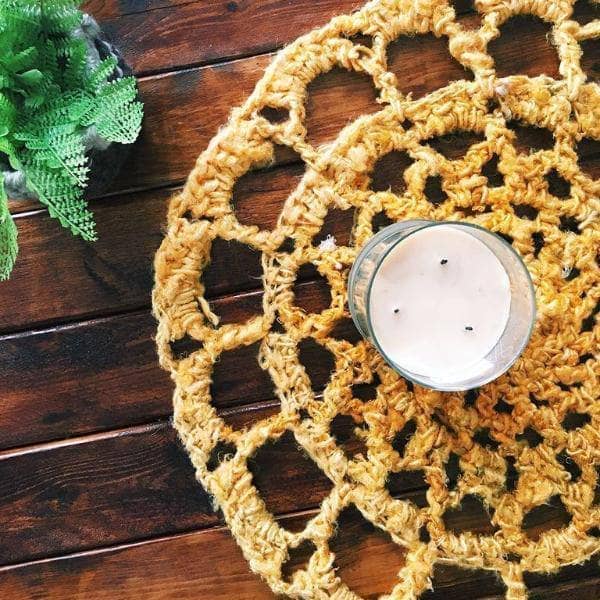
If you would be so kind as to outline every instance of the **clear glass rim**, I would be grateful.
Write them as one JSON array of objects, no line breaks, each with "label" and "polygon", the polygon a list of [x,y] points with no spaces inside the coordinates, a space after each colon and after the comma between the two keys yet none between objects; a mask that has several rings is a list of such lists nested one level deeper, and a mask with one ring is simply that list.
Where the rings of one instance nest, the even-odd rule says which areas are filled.
[{"label": "clear glass rim", "polygon": [[[463,391],[484,385],[494,380],[513,366],[527,345],[531,337],[536,319],[536,308],[535,289],[528,268],[519,253],[502,237],[480,225],[458,221],[430,221],[422,219],[410,221],[416,225],[423,224],[410,231],[398,242],[391,244],[382,255],[367,284],[365,309],[367,326],[370,340],[387,363],[406,379],[418,385],[440,391]],[[436,385],[404,369],[396,362],[390,358],[380,345],[373,331],[370,309],[370,299],[374,279],[384,261],[397,244],[401,243],[414,234],[425,229],[445,225],[450,225],[474,229],[493,236],[510,251],[513,256],[517,258],[518,266],[525,275],[528,287],[531,316],[527,332],[512,359],[500,369],[495,369],[490,375],[479,380],[471,387],[467,388],[460,384],[444,384]],[[375,235],[361,251],[357,260],[375,238]],[[505,334],[508,326],[508,320],[499,339],[499,342]],[[386,230],[382,229],[376,236]],[[358,259],[353,266],[358,265]]]}]

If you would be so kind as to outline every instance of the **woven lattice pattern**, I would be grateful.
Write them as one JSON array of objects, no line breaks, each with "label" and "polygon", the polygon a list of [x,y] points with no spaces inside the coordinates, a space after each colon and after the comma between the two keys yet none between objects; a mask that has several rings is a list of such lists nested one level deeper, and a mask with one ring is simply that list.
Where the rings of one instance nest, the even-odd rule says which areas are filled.
[{"label": "woven lattice pattern", "polygon": [[[506,586],[508,599],[525,598],[524,571],[550,572],[566,564],[580,562],[599,550],[600,505],[593,503],[600,464],[600,418],[597,308],[600,300],[599,184],[579,169],[576,148],[583,138],[600,139],[600,90],[580,68],[580,42],[600,36],[600,20],[583,25],[571,19],[572,0],[474,0],[483,20],[477,29],[464,30],[446,0],[373,1],[351,15],[339,17],[281,51],[250,96],[200,156],[182,192],[170,202],[167,233],[156,258],[155,314],[159,321],[157,340],[161,363],[175,379],[174,422],[203,486],[212,494],[251,566],[277,592],[304,598],[357,598],[336,574],[330,543],[341,511],[352,504],[374,525],[388,532],[406,558],[389,598],[415,598],[428,588],[436,561],[497,571]],[[525,260],[536,286],[538,321],[527,351],[507,374],[475,393],[442,393],[411,386],[390,369],[367,342],[332,337],[333,326],[348,316],[345,291],[348,271],[358,251],[374,233],[373,217],[383,213],[392,221],[414,218],[469,220],[508,237]],[[277,523],[255,486],[247,462],[262,447],[288,431],[333,484],[330,492],[301,532],[289,532]],[[264,278],[263,314],[242,323],[220,325],[206,298],[202,278],[216,238],[240,241],[261,252]],[[225,352],[260,342],[259,365],[270,374],[281,407],[277,414],[242,430],[234,430],[217,415],[209,394],[213,367]],[[380,110],[350,122],[332,143],[316,147],[307,142],[305,122],[308,83],[335,67],[369,75],[377,91]],[[248,171],[271,164],[276,144],[294,148],[306,165],[306,174],[285,202],[273,231],[239,223],[232,205],[233,184]],[[429,33],[447,39],[450,54],[465,67],[465,77],[419,99],[404,96],[395,75],[388,71],[386,47],[401,36]],[[498,78],[487,45],[500,35],[500,26],[517,13],[533,14],[549,23],[560,61],[560,78],[520,76]],[[295,305],[294,286],[301,265],[312,263],[331,285],[331,304],[319,314],[307,314]],[[455,533],[444,526],[444,515],[469,495],[479,496],[490,514],[495,534]],[[333,354],[336,366],[321,397],[317,394],[299,357],[298,344],[309,337]],[[405,152],[412,162],[404,173],[405,189],[397,193],[374,186],[372,174],[379,160],[395,151]],[[396,472],[422,470],[429,486],[424,507],[391,496],[385,483]],[[350,243],[346,246],[317,243],[325,217],[332,208],[355,211]],[[533,538],[522,527],[529,514],[551,500],[563,504],[569,523]],[[509,120],[547,129],[554,136],[550,149],[518,153]],[[459,131],[475,132],[482,137],[460,159],[450,160],[434,150],[433,138]],[[331,432],[331,422],[338,415],[350,415],[367,450],[348,458]],[[286,579],[281,570],[292,550],[309,540],[316,548],[306,566]],[[187,336],[202,343],[189,357],[175,358],[170,344]],[[377,382],[376,397],[366,401],[353,397],[353,385]],[[435,203],[426,195],[430,178],[440,178],[443,194]],[[495,159],[504,180],[492,185],[483,173]],[[210,454],[224,443],[233,451],[215,466]],[[398,433],[411,434],[404,448],[398,449]],[[549,174],[561,181],[560,191],[548,181]],[[458,479],[446,471],[458,466]],[[274,108],[282,118],[268,119]]]}]

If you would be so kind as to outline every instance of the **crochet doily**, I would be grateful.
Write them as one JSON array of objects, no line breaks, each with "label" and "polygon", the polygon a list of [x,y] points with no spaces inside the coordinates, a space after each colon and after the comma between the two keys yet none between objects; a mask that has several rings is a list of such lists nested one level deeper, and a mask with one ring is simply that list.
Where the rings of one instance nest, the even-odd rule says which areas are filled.
[{"label": "crochet doily", "polygon": [[[464,29],[447,0],[380,0],[304,36],[280,52],[243,106],[237,109],[198,160],[182,192],[170,202],[167,234],[155,258],[156,284],[153,296],[160,360],[175,381],[174,422],[203,486],[212,494],[251,567],[275,592],[303,598],[358,598],[336,573],[335,555],[331,549],[341,511],[353,505],[367,521],[387,532],[405,558],[389,598],[416,598],[430,586],[435,562],[497,571],[511,599],[526,598],[524,572],[552,572],[564,565],[581,562],[600,549],[600,509],[595,493],[600,465],[599,342],[600,269],[599,184],[579,169],[576,149],[583,138],[600,139],[600,88],[588,80],[580,65],[580,42],[600,36],[600,20],[583,25],[571,19],[572,0],[474,0],[483,21],[477,29]],[[410,385],[388,367],[367,341],[334,338],[333,327],[347,317],[346,286],[349,267],[374,230],[373,220],[383,214],[392,221],[408,219],[464,219],[503,234],[523,257],[535,283],[538,318],[530,344],[510,372],[476,392],[440,393]],[[288,433],[332,483],[331,491],[301,532],[287,531],[271,514],[255,485],[248,463],[260,448]],[[202,277],[216,239],[241,241],[262,253],[263,313],[242,323],[220,325],[206,297]],[[211,404],[212,369],[223,354],[259,341],[258,365],[269,373],[280,408],[276,414],[239,431],[226,424]],[[369,75],[378,93],[379,112],[359,117],[342,129],[334,142],[315,147],[306,141],[307,84],[335,67]],[[250,170],[270,165],[280,144],[294,149],[307,166],[301,182],[285,201],[274,230],[266,230],[240,223],[231,200],[235,182]],[[498,79],[487,47],[508,19],[518,13],[536,15],[553,26],[551,38],[560,59],[560,79],[514,75]],[[465,67],[465,77],[419,99],[401,94],[402,84],[387,68],[386,47],[397,38],[428,33],[447,39],[450,54]],[[295,305],[294,286],[300,266],[311,263],[330,284],[331,305],[318,314],[307,314]],[[456,532],[446,525],[445,514],[460,507],[467,495],[479,498],[489,514],[495,533]],[[309,337],[335,357],[335,368],[324,390],[314,390],[297,347]],[[412,162],[404,173],[404,190],[381,189],[371,177],[379,160],[405,152]],[[317,242],[325,217],[331,209],[355,211],[349,245]],[[390,477],[420,470],[428,486],[425,507],[389,494]],[[546,129],[554,138],[550,149],[518,153],[511,121]],[[567,518],[564,526],[532,536],[523,523],[548,502],[562,504]],[[435,150],[434,138],[459,131],[475,132],[483,138],[458,159],[450,160]],[[350,457],[331,431],[332,421],[342,415],[353,419],[367,450]],[[308,541],[315,547],[308,563],[291,574],[281,574],[291,552]],[[184,358],[174,354],[172,343],[189,337],[199,344]],[[359,384],[376,384],[374,397],[364,400],[354,394]],[[431,179],[441,182],[443,195],[433,203],[427,196]],[[492,183],[485,175],[488,163],[495,160],[503,181]],[[283,472],[285,463],[268,467]]]}]

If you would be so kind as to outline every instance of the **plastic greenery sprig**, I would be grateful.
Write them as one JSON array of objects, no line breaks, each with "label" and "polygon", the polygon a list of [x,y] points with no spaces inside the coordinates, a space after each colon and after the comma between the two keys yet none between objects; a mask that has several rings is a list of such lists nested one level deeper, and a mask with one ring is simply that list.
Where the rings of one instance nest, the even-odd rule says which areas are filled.
[{"label": "plastic greenery sprig", "polygon": [[18,250],[17,239],[17,231],[16,226],[10,214],[8,207],[6,194],[4,190],[4,184],[2,175],[0,173],[0,280],[6,279],[9,275],[15,262]]},{"label": "plastic greenery sprig", "polygon": [[[91,134],[106,142],[131,143],[138,137],[144,108],[136,99],[137,93],[135,79],[131,76],[110,81],[118,60],[110,57],[90,67],[87,42],[81,31],[82,13],[78,8],[80,0],[2,0],[0,4],[0,162],[24,174],[26,186],[48,209],[50,215],[56,218],[74,234],[88,240],[96,240],[95,223],[82,194],[87,184],[89,166],[86,143]],[[3,178],[0,172],[0,281],[10,275],[18,252],[16,227],[9,213]]]}]

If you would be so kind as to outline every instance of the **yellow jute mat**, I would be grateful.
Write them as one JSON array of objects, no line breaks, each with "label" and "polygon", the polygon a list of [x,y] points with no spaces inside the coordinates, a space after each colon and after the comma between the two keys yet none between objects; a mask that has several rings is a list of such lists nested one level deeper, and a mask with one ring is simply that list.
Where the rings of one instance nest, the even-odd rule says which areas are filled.
[{"label": "yellow jute mat", "polygon": [[[436,562],[494,570],[506,585],[506,598],[525,599],[524,572],[552,572],[564,565],[582,562],[600,549],[600,506],[595,499],[600,464],[599,337],[600,268],[599,185],[578,167],[577,145],[585,138],[600,139],[600,90],[580,68],[580,42],[600,36],[600,20],[583,25],[571,19],[572,0],[474,0],[483,20],[477,29],[464,29],[447,0],[379,0],[299,39],[279,53],[243,106],[234,110],[228,123],[201,154],[183,189],[169,204],[167,233],[155,259],[154,312],[159,322],[157,340],[161,364],[174,380],[174,423],[202,484],[213,496],[251,567],[276,592],[299,598],[358,598],[337,575],[330,544],[340,512],[353,504],[367,521],[387,532],[406,558],[388,598],[416,598],[429,587]],[[530,344],[511,370],[494,382],[470,393],[443,393],[411,386],[390,369],[367,341],[347,341],[330,335],[337,322],[348,317],[346,285],[351,262],[373,233],[373,217],[383,214],[392,221],[416,218],[466,220],[503,234],[523,257],[535,284],[538,317]],[[247,463],[258,449],[288,432],[333,484],[330,492],[301,532],[286,531],[270,513],[254,484]],[[245,322],[221,325],[205,296],[202,276],[216,238],[240,241],[263,253],[263,313]],[[278,413],[242,430],[231,429],[210,405],[212,368],[224,353],[258,342],[258,364],[269,373],[280,407]],[[351,121],[330,144],[314,147],[307,142],[305,123],[307,85],[319,75],[337,67],[368,75],[377,91],[380,110]],[[234,182],[250,170],[272,164],[275,144],[293,148],[307,165],[304,177],[284,203],[274,230],[239,223],[231,201]],[[552,25],[551,39],[560,57],[560,79],[514,75],[499,79],[487,46],[510,16],[532,13]],[[419,99],[401,94],[402,85],[387,68],[386,47],[397,38],[430,32],[447,41],[450,53],[469,75]],[[331,304],[319,314],[307,314],[294,303],[294,286],[300,266],[312,263],[330,284]],[[444,513],[459,507],[468,495],[479,498],[489,513],[495,534],[455,533],[445,526]],[[313,389],[298,352],[298,344],[310,337],[335,357],[335,368],[321,398]],[[401,151],[410,156],[403,193],[373,188],[372,173],[379,159]],[[425,507],[391,496],[385,484],[393,474],[421,470],[428,485]],[[350,244],[317,243],[324,220],[331,209],[354,210]],[[351,416],[367,450],[348,458],[331,433],[331,422],[338,414]],[[460,158],[449,161],[427,141],[457,131],[475,132],[483,137]],[[510,121],[546,129],[553,137],[553,148],[518,153]],[[523,525],[549,502],[563,508],[566,524],[534,535]],[[281,573],[291,551],[309,540],[315,547],[307,565],[286,578]],[[187,336],[202,343],[186,358],[175,357],[171,344]],[[431,177],[440,178],[444,201],[432,203],[425,192]],[[357,384],[377,384],[374,397],[366,401],[352,396]],[[504,180],[493,184],[483,173],[492,160]],[[403,449],[395,443],[399,432],[411,435]],[[563,194],[549,183],[550,175],[562,181]],[[228,447],[215,465],[213,450]],[[286,464],[269,465],[275,471],[285,471]],[[451,464],[459,474],[448,477]]]}]

